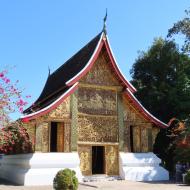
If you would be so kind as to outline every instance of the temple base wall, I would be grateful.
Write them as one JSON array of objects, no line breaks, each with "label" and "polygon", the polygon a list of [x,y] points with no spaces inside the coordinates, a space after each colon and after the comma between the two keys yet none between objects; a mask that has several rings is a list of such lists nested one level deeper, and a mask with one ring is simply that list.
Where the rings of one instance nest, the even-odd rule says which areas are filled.
[{"label": "temple base wall", "polygon": [[65,168],[69,168],[73,170],[75,170],[77,178],[81,181],[82,181],[82,175],[79,167],[80,163],[79,157],[77,152],[75,153],[39,153],[29,154],[11,155],[3,156],[3,158],[0,162],[1,162],[0,171],[0,178],[2,178],[17,184],[20,185],[30,186],[37,185],[53,185],[53,180],[55,176],[58,171]]},{"label": "temple base wall", "polygon": [[[69,168],[76,171],[76,175],[80,183],[83,179],[83,176],[79,167],[80,163],[79,157],[77,151],[72,153],[41,153],[27,154],[13,155],[3,156],[3,159],[0,160],[0,178],[2,178],[15,183],[19,185],[31,186],[40,185],[53,185],[53,180],[55,176],[58,171],[65,168]],[[152,181],[169,180],[169,176],[168,171],[163,168],[159,165],[161,161],[157,156],[152,153],[129,153],[119,152],[119,177],[125,180],[140,181]]]},{"label": "temple base wall", "polygon": [[120,177],[125,180],[140,181],[156,181],[169,180],[169,172],[159,165],[161,162],[161,160],[154,154],[150,152],[148,153],[126,153],[120,152]]}]

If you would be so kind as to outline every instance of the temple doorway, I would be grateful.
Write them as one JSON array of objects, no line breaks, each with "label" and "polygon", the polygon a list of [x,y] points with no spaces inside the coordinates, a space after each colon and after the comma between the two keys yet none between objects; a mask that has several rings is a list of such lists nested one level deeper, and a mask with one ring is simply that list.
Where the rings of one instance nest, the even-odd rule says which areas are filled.
[{"label": "temple doorway", "polygon": [[60,122],[51,122],[50,138],[50,152],[64,152],[64,123]]},{"label": "temple doorway", "polygon": [[131,152],[134,152],[134,144],[133,141],[134,143],[133,136],[133,126],[130,126],[130,142]]},{"label": "temple doorway", "polygon": [[105,166],[105,150],[104,146],[92,146],[92,174],[103,174],[105,173],[105,169],[103,168],[105,168],[104,164]]}]

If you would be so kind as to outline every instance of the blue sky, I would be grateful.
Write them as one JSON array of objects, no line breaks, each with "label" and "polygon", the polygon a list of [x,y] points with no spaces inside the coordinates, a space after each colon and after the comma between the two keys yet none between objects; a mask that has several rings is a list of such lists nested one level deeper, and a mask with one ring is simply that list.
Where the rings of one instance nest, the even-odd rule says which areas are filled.
[{"label": "blue sky", "polygon": [[115,56],[120,68],[128,79],[131,79],[129,72],[134,62],[138,55],[138,50],[146,50],[151,44],[154,38],[160,36],[165,38],[168,30],[175,22],[185,16],[184,10],[190,7],[189,0],[159,0],[155,1],[151,0],[96,0],[92,1],[88,0],[53,0],[33,0],[29,1],[23,0],[2,0],[0,3],[0,70],[6,66],[17,66],[9,72],[11,80],[20,80],[20,87],[25,89],[23,93],[32,95],[29,104],[33,103],[40,94],[47,78],[49,65],[52,72],[60,66],[69,58],[90,40],[102,30],[104,14],[107,7],[108,11],[107,29],[110,42]]}]

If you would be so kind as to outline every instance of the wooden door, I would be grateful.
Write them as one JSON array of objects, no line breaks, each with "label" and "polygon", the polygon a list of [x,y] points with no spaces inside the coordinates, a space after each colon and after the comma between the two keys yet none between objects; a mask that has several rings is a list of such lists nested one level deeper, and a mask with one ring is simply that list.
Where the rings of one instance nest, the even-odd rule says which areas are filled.
[{"label": "wooden door", "polygon": [[64,152],[64,123],[57,123],[57,152]]}]

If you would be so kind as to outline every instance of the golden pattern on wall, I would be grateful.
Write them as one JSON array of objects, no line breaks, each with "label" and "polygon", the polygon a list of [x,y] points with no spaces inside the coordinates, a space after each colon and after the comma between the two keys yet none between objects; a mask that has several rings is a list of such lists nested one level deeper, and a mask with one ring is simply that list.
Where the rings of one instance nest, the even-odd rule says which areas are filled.
[{"label": "golden pattern on wall", "polygon": [[69,116],[70,114],[70,97],[67,97],[57,108],[53,110],[49,113],[48,114],[48,118],[55,119],[61,119]]},{"label": "golden pattern on wall", "polygon": [[78,141],[95,142],[118,142],[118,124],[117,117],[107,117],[89,116],[84,116],[80,115],[78,121]]},{"label": "golden pattern on wall", "polygon": [[143,123],[147,122],[148,124],[147,120],[146,120],[138,114],[136,110],[134,109],[136,108],[133,108],[129,101],[124,97],[123,98],[123,104],[124,110],[123,108],[124,121],[127,121],[132,123],[136,125],[138,123]]},{"label": "golden pattern on wall", "polygon": [[92,162],[92,157],[91,146],[84,145],[80,145],[78,146],[78,150],[80,161],[80,167],[82,174],[82,175],[87,176],[92,174],[92,170],[91,166]]},{"label": "golden pattern on wall", "polygon": [[124,152],[130,152],[131,151],[130,140],[130,127],[127,122],[124,122]]},{"label": "golden pattern on wall", "polygon": [[65,138],[64,145],[64,152],[70,152],[71,144],[70,145],[71,141],[71,122],[64,122],[65,131],[64,140]]},{"label": "golden pattern on wall", "polygon": [[83,113],[90,114],[95,114],[112,115],[116,115],[117,113],[116,96],[116,92],[111,90],[99,90],[88,88],[84,88],[80,87],[78,91],[78,111]]},{"label": "golden pattern on wall", "polygon": [[141,152],[141,128],[138,126],[134,126],[132,127],[133,133],[133,140],[134,152]]},{"label": "golden pattern on wall", "polygon": [[148,132],[147,128],[146,128],[142,126],[141,129],[141,152],[148,152]]},{"label": "golden pattern on wall", "polygon": [[107,145],[109,146],[105,146],[105,151],[106,167],[106,174],[109,175],[119,175],[119,164],[118,155],[119,153],[118,146],[117,146]]},{"label": "golden pattern on wall", "polygon": [[47,122],[42,122],[44,123],[37,124],[36,129],[36,140],[35,151],[46,152],[48,152],[49,148],[49,126]]},{"label": "golden pattern on wall", "polygon": [[84,82],[92,84],[107,85],[107,86],[114,85],[121,85],[120,81],[117,79],[116,75],[113,70],[111,65],[112,64],[108,62],[110,61],[106,61],[105,56],[104,54],[107,52],[102,53],[101,51],[100,55],[89,72],[79,81]]},{"label": "golden pattern on wall", "polygon": [[35,146],[34,148],[35,144],[36,131],[36,127],[34,122],[30,122],[28,123],[22,123],[21,125],[26,129],[29,136],[29,138],[32,143],[32,146],[34,147],[32,147],[34,151]]},{"label": "golden pattern on wall", "polygon": [[152,143],[154,146],[155,140],[159,131],[159,128],[155,127],[153,127],[152,130]]}]

